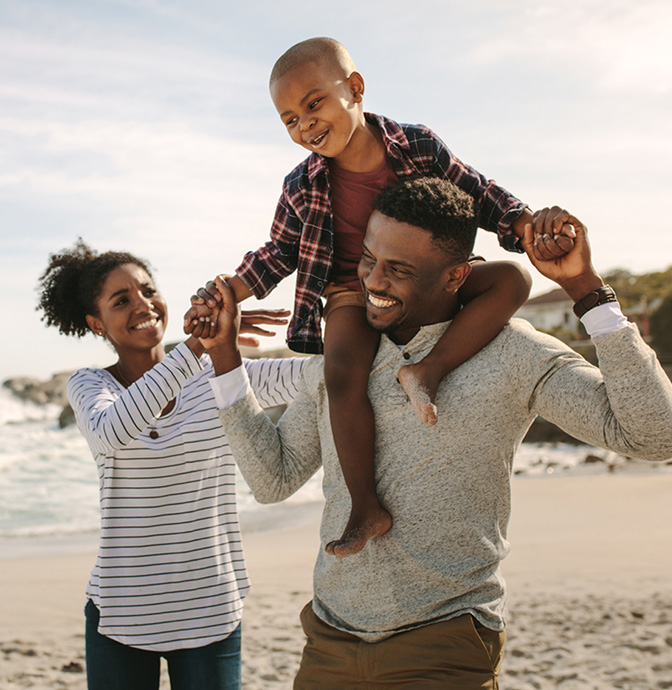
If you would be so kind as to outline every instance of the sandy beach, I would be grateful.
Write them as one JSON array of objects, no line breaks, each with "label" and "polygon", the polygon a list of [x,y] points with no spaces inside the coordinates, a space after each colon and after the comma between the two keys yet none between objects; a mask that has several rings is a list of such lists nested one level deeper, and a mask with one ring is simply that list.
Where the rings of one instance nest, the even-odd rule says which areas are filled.
[{"label": "sandy beach", "polygon": [[[509,534],[512,550],[503,567],[509,586],[508,640],[501,685],[504,690],[554,689],[645,690],[672,688],[672,478],[665,474],[606,474],[545,479],[516,479],[513,484],[513,515]],[[25,553],[14,545],[0,555],[0,688],[85,689],[83,622],[83,591],[94,556],[90,538],[65,549],[49,543],[40,554]],[[318,523],[315,514],[304,525],[270,531],[245,533],[245,545],[253,589],[247,601],[243,625],[243,685],[252,690],[288,688],[299,662],[303,642],[297,615],[311,595],[311,570],[318,545]],[[162,689],[170,687],[164,677]]]}]

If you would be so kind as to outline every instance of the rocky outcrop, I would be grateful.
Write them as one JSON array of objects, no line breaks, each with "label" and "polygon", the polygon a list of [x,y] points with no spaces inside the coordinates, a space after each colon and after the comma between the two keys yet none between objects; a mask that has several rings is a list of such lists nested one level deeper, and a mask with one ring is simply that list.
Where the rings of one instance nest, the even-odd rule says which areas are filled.
[{"label": "rocky outcrop", "polygon": [[2,385],[9,390],[16,396],[22,400],[32,402],[39,405],[51,403],[64,406],[67,405],[66,388],[67,381],[72,372],[62,372],[52,376],[50,380],[42,381],[36,378],[28,377],[18,377],[5,380]]}]

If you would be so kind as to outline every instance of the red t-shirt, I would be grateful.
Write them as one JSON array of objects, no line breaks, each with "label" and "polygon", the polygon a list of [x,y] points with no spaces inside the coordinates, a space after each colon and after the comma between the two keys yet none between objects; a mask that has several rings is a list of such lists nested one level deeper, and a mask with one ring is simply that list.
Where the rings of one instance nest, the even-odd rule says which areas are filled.
[{"label": "red t-shirt", "polygon": [[358,173],[344,170],[330,162],[329,169],[331,189],[331,206],[333,218],[334,240],[334,255],[330,279],[332,283],[361,292],[361,286],[357,277],[357,268],[361,257],[363,240],[376,197],[385,188],[399,180],[386,155],[384,164],[374,172]]}]

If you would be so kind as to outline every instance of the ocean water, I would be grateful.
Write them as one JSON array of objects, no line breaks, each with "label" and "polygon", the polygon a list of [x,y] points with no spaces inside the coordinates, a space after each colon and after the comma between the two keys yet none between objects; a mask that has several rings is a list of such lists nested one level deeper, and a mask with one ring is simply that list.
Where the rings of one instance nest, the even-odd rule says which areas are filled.
[{"label": "ocean water", "polygon": [[[24,537],[51,537],[96,532],[99,520],[97,472],[87,444],[74,425],[61,430],[58,425],[59,406],[39,406],[20,401],[6,390],[0,389],[0,539],[12,539]],[[615,454],[585,446],[538,444],[523,444],[514,461],[514,472],[525,477],[551,477],[567,473],[600,472],[623,467],[626,461]],[[318,512],[322,503],[320,471],[299,492],[279,506],[262,506],[256,502],[241,476],[237,478],[238,506],[244,528],[255,530],[296,523]],[[583,462],[590,453],[602,458],[604,462],[590,465]],[[660,471],[672,471],[668,466],[660,467]]]}]

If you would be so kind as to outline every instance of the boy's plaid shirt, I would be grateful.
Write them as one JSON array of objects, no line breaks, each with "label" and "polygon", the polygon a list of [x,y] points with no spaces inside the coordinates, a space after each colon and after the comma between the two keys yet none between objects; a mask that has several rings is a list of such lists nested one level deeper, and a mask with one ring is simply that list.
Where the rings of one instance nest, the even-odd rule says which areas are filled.
[{"label": "boy's plaid shirt", "polygon": [[[247,253],[236,273],[257,298],[262,299],[283,279],[298,269],[293,315],[288,329],[287,342],[291,350],[307,353],[322,353],[321,325],[322,307],[321,296],[330,279],[333,250],[333,222],[331,210],[328,166],[324,156],[312,153],[286,177],[271,229],[271,240],[256,251]],[[383,117],[367,113],[365,118],[380,128],[391,164],[399,179],[424,175],[436,176],[451,180],[475,199],[480,211],[479,226],[498,234],[500,243],[506,250],[521,252],[518,240],[510,226],[526,206],[522,202],[455,157],[436,134],[424,126],[400,124]]]}]

